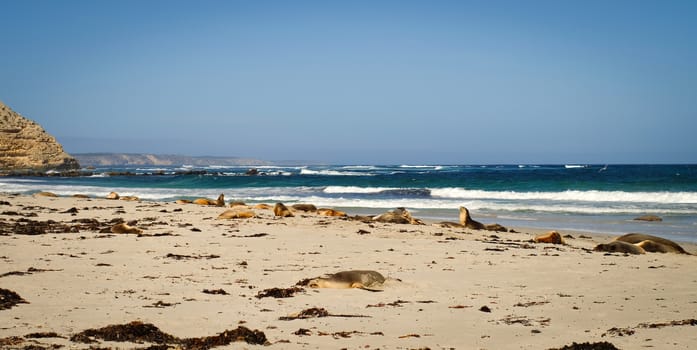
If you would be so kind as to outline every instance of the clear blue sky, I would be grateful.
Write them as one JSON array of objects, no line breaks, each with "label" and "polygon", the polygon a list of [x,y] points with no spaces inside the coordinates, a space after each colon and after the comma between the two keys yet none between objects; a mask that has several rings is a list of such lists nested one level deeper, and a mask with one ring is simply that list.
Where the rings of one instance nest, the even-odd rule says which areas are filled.
[{"label": "clear blue sky", "polygon": [[0,25],[0,99],[18,112],[40,123],[71,152],[141,152],[252,157],[267,160],[312,160],[333,163],[540,163],[697,162],[697,1],[137,1],[3,0]]}]

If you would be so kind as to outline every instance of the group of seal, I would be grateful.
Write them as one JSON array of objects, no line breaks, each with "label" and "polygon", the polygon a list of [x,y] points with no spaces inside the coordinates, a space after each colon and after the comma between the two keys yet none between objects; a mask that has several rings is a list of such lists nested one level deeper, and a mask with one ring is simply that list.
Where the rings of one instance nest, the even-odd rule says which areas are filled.
[{"label": "group of seal", "polygon": [[660,237],[645,234],[635,233],[630,233],[616,238],[612,242],[597,245],[594,249],[595,251],[614,252],[630,254],[644,254],[647,252],[674,253],[691,255],[679,245],[673,241]]}]

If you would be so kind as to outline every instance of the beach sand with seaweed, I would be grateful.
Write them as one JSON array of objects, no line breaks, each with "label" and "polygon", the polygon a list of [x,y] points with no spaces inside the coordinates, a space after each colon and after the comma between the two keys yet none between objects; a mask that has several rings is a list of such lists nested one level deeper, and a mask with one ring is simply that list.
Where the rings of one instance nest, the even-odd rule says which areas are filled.
[{"label": "beach sand with seaweed", "polygon": [[[517,228],[515,233],[437,227],[433,225],[384,224],[299,212],[293,217],[275,218],[272,211],[255,209],[256,219],[215,220],[226,208],[160,202],[32,196],[1,194],[0,199],[0,288],[3,292],[0,313],[0,347],[137,348],[254,348],[258,342],[276,348],[450,349],[551,349],[582,342],[625,349],[649,347],[660,349],[687,349],[697,343],[697,272],[694,255],[649,253],[644,255],[609,254],[591,250],[611,237],[562,231],[566,245],[534,243],[532,239],[544,231]],[[307,279],[344,270],[376,270],[390,279],[379,293],[358,289],[312,289],[299,283]],[[138,234],[114,234],[109,229],[120,221],[143,230]],[[697,254],[696,245],[680,243],[690,253]]]}]

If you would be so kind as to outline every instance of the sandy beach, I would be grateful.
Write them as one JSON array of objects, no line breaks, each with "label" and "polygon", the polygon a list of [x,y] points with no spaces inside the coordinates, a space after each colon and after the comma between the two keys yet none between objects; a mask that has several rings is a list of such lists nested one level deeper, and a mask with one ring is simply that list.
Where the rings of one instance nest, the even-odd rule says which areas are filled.
[{"label": "sandy beach", "polygon": [[[255,209],[256,219],[215,220],[226,208],[185,204],[64,197],[18,196],[2,194],[0,198],[0,289],[17,293],[20,303],[6,307],[9,293],[4,294],[0,318],[0,348],[39,346],[45,348],[206,348],[237,340],[215,348],[257,348],[255,341],[277,349],[553,349],[580,343],[601,343],[621,349],[688,349],[697,344],[697,259],[694,255],[650,253],[643,255],[610,254],[591,251],[597,244],[609,241],[610,237],[562,231],[566,245],[534,243],[530,240],[542,232],[515,227],[517,233],[445,228],[429,225],[371,223],[299,212],[295,217],[275,218],[272,211]],[[302,280],[345,270],[376,270],[389,279],[378,293],[360,289],[316,289],[295,285]],[[104,339],[105,327],[116,325],[139,332],[145,329],[158,336],[148,340],[137,338]],[[143,230],[142,234],[114,234],[108,230],[121,219]],[[690,253],[697,254],[696,245],[680,243]]]}]

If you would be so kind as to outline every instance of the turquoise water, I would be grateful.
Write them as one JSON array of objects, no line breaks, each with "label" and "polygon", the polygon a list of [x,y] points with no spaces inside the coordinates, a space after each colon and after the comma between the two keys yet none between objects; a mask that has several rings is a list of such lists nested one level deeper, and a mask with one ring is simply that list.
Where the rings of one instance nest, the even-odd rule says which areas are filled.
[{"label": "turquoise water", "polygon": [[[135,195],[146,200],[174,200],[179,198],[214,197],[223,192],[227,199],[254,203],[265,202],[306,203],[343,209],[352,214],[371,214],[398,207],[406,207],[418,217],[437,220],[456,220],[459,206],[465,206],[472,211],[475,219],[512,226],[576,230],[615,234],[638,232],[657,234],[684,241],[697,241],[697,165],[401,165],[258,167],[262,175],[246,176],[247,167],[193,167],[183,165],[172,167],[101,168],[94,170],[95,176],[70,178],[46,177],[0,178],[0,192],[29,193],[45,190],[64,195],[81,193],[102,197],[112,190],[124,195]],[[633,218],[646,214],[659,215],[665,220],[660,223],[635,222]],[[111,171],[130,171],[138,176],[107,176]],[[181,172],[200,170],[206,173],[186,174]]]}]

